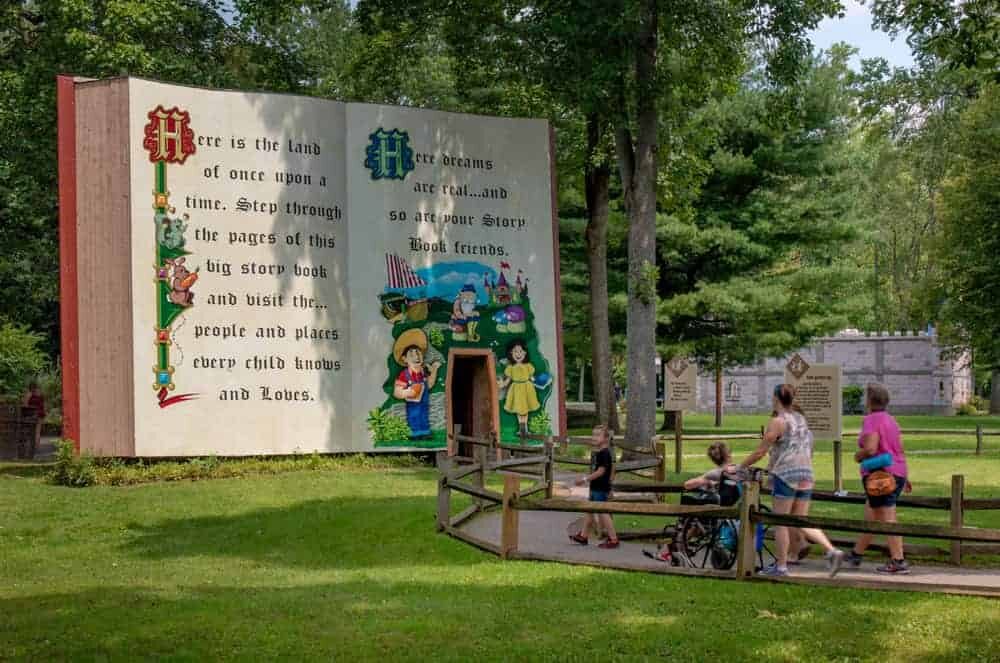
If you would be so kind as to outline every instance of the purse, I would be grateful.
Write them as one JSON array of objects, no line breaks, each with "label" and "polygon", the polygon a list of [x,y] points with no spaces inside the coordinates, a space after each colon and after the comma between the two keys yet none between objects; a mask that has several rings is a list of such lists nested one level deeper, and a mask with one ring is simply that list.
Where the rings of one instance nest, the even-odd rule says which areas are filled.
[{"label": "purse", "polygon": [[878,470],[869,474],[865,483],[865,491],[868,496],[873,497],[879,497],[891,494],[896,490],[896,478],[891,474],[882,470]]}]

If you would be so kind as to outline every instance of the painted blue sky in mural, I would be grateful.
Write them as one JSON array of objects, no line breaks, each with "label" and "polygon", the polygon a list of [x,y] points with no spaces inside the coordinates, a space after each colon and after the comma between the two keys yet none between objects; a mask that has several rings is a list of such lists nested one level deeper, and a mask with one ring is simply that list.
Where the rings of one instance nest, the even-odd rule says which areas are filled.
[{"label": "painted blue sky in mural", "polygon": [[469,283],[476,288],[478,303],[485,304],[488,300],[488,295],[483,287],[484,277],[491,282],[499,278],[499,273],[494,268],[475,262],[462,261],[439,263],[426,267],[413,269],[414,273],[426,282],[426,286],[406,288],[391,288],[387,285],[384,292],[403,292],[409,299],[431,298],[436,297],[453,301],[463,286]]}]

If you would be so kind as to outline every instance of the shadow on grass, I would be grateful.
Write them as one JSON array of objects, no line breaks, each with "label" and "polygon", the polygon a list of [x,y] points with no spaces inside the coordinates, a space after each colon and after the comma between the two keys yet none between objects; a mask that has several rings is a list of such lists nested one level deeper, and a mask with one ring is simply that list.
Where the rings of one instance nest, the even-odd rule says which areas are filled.
[{"label": "shadow on grass", "polygon": [[6,628],[0,632],[2,651],[13,658],[51,660],[125,660],[166,658],[172,660],[269,659],[420,660],[565,660],[599,654],[606,659],[814,661],[901,658],[910,661],[985,660],[1000,647],[1000,614],[993,603],[973,600],[958,601],[893,593],[838,592],[694,579],[652,578],[609,572],[566,573],[554,566],[528,568],[531,563],[509,563],[499,572],[483,565],[481,578],[356,579],[287,587],[241,587],[181,584],[157,591],[123,586],[0,600]]},{"label": "shadow on grass", "polygon": [[25,462],[21,463],[0,463],[0,477],[35,478],[44,478],[52,469],[53,463],[49,462]]},{"label": "shadow on grass", "polygon": [[150,559],[165,559],[210,556],[264,561],[281,566],[323,569],[340,569],[405,566],[412,563],[450,565],[476,562],[476,553],[466,546],[442,537],[428,536],[415,539],[406,536],[407,532],[434,532],[436,502],[428,497],[387,497],[338,498],[298,502],[286,507],[264,508],[234,515],[198,517],[163,520],[154,524],[128,523],[127,528],[136,534],[127,545],[127,553]]}]

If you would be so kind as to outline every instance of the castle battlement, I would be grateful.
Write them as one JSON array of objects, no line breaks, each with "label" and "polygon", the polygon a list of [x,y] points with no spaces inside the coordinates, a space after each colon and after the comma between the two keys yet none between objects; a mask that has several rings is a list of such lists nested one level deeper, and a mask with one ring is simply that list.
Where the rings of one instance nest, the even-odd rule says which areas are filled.
[{"label": "castle battlement", "polygon": [[[808,363],[840,364],[843,372],[843,384],[863,386],[869,382],[881,382],[889,388],[892,400],[890,410],[899,413],[949,414],[971,397],[973,385],[968,353],[954,356],[939,344],[936,334],[919,331],[861,332],[857,330],[845,330],[834,335],[817,339],[815,343],[797,351]],[[767,359],[752,365],[738,367],[725,372],[723,378],[723,408],[731,412],[761,412],[770,410],[773,387],[783,381],[785,365],[794,352],[783,357]],[[715,406],[714,375],[702,372],[698,382],[698,411],[713,411]]]}]

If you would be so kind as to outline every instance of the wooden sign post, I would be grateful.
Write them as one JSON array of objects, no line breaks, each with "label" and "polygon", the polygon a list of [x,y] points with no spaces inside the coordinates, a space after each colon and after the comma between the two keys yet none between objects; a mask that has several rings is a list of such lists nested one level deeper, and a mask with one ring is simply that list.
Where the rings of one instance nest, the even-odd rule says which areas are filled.
[{"label": "wooden sign post", "polygon": [[682,357],[674,357],[667,362],[664,374],[664,410],[675,412],[675,472],[682,472],[683,444],[683,410],[696,408],[697,388],[697,365]]}]

